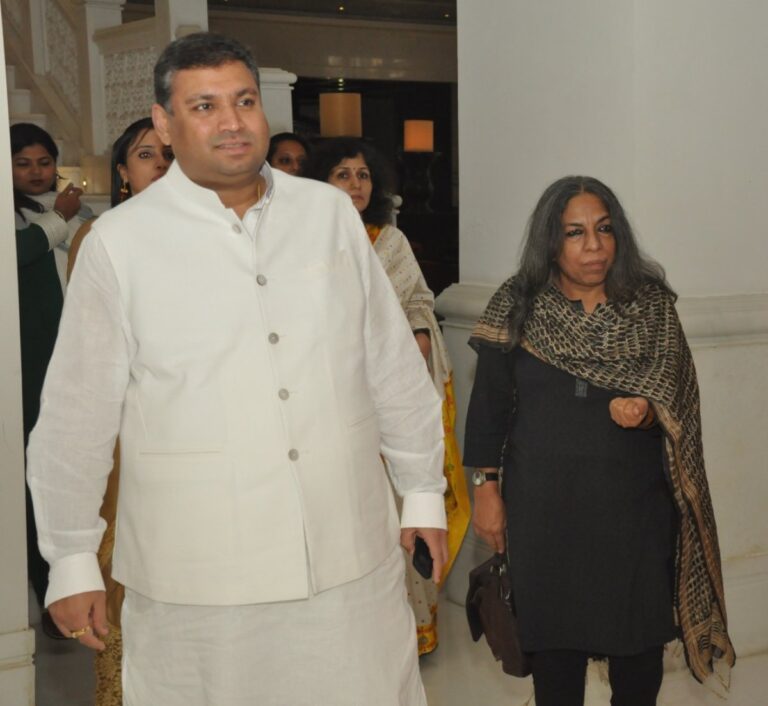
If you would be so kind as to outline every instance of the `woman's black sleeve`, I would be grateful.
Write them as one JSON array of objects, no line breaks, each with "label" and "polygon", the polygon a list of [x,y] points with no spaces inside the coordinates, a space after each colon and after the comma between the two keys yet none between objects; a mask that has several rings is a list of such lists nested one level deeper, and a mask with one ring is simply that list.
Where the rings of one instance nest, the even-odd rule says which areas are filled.
[{"label": "woman's black sleeve", "polygon": [[499,349],[480,345],[476,372],[467,414],[464,449],[464,466],[482,468],[498,467],[501,462],[501,455],[508,431],[514,396],[514,380],[512,354]]},{"label": "woman's black sleeve", "polygon": [[35,224],[32,224],[25,228],[16,230],[16,242],[17,266],[22,267],[28,265],[47,254],[50,249],[50,244],[43,228]]}]

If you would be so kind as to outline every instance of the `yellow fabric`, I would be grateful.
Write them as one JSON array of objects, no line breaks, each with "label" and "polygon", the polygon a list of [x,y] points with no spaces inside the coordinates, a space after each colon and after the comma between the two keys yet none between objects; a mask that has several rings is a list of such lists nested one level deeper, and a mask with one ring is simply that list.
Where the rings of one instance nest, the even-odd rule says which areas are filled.
[{"label": "yellow fabric", "polygon": [[430,606],[431,621],[427,624],[421,625],[417,625],[417,636],[418,652],[419,656],[430,653],[435,650],[438,644],[437,625],[437,605],[435,604]]},{"label": "yellow fabric", "polygon": [[121,667],[122,651],[122,634],[120,628],[110,625],[109,633],[104,640],[106,648],[103,652],[96,652],[94,665],[95,679],[95,706],[121,706],[123,702],[122,693]]},{"label": "yellow fabric", "polygon": [[113,468],[108,478],[107,486],[100,512],[101,516],[107,524],[97,555],[106,589],[107,607],[107,619],[111,625],[120,627],[120,616],[124,594],[124,587],[112,578],[112,557],[114,546],[116,517],[117,513],[117,500],[119,484],[119,440],[115,446]]},{"label": "yellow fabric", "polygon": [[471,508],[463,465],[454,430],[456,413],[455,397],[451,375],[445,383],[445,396],[443,404],[443,421],[445,437],[445,451],[444,472],[447,482],[447,487],[444,495],[448,529],[448,560],[443,573],[442,585],[451,569],[460,549],[471,518]]},{"label": "yellow fabric", "polygon": [[370,241],[372,245],[375,244],[376,240],[382,231],[382,227],[372,224],[364,224]]}]

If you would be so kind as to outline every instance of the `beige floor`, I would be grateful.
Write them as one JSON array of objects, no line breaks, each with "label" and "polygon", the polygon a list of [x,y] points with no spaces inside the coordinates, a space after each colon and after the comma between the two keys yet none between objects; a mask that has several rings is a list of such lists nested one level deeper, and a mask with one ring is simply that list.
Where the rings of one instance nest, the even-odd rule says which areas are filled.
[{"label": "beige floor", "polygon": [[[440,646],[434,653],[421,659],[422,673],[430,706],[524,706],[534,706],[531,679],[517,679],[504,675],[492,657],[483,639],[477,644],[472,642],[465,621],[463,607],[445,602],[440,607]],[[52,641],[37,631],[36,680],[37,706],[92,706],[93,678],[91,655],[77,644],[64,641]],[[682,670],[667,673],[657,706],[768,706],[768,654],[748,658],[741,658],[732,676],[731,690],[727,701],[698,684]],[[595,667],[591,667],[587,687],[587,706],[608,706],[610,696]]]}]

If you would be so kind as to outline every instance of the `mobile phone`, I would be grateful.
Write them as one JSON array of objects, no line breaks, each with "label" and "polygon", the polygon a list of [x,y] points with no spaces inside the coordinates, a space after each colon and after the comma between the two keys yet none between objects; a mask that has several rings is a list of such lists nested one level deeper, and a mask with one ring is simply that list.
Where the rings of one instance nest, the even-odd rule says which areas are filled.
[{"label": "mobile phone", "polygon": [[415,540],[415,547],[412,559],[413,565],[416,570],[423,578],[428,579],[432,577],[433,567],[433,560],[426,543],[421,537],[417,536]]}]

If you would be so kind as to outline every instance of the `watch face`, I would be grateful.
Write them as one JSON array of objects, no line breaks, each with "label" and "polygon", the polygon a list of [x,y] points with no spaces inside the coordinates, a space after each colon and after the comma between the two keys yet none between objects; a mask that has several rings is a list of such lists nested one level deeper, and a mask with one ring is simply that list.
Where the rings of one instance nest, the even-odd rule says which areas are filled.
[{"label": "watch face", "polygon": [[478,486],[482,485],[486,481],[485,474],[481,471],[475,470],[472,475],[472,481],[473,485]]}]

